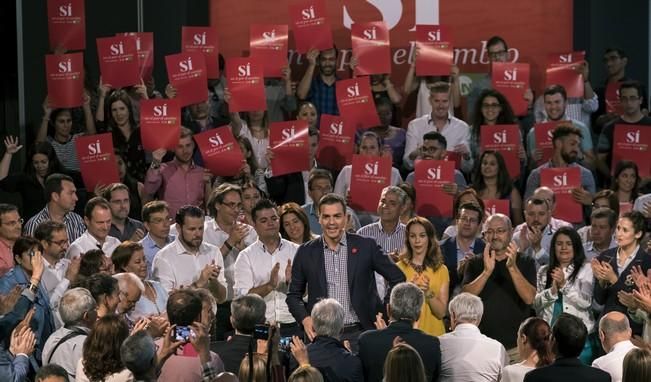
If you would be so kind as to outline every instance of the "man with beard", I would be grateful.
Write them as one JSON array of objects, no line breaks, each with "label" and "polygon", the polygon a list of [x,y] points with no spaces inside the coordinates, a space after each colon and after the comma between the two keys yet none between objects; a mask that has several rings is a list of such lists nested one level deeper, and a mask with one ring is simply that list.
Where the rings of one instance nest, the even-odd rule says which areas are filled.
[{"label": "man with beard", "polygon": [[170,216],[174,216],[180,207],[186,205],[204,206],[204,200],[209,183],[204,181],[204,168],[196,165],[192,159],[195,145],[192,136],[192,131],[182,126],[179,141],[174,151],[174,160],[165,163],[161,162],[166,153],[166,149],[157,149],[152,153],[153,159],[151,165],[146,174],[144,186],[145,192],[152,196],[157,193],[160,199],[168,203]]},{"label": "man with beard", "polygon": [[169,292],[175,289],[191,286],[201,288],[207,288],[220,303],[226,296],[226,282],[223,271],[224,262],[218,248],[210,244],[203,242],[204,224],[204,212],[196,206],[185,205],[177,211],[175,220],[177,225],[178,237],[158,252],[154,258],[153,265],[153,278],[159,282]]},{"label": "man with beard", "polygon": [[572,190],[572,195],[574,200],[586,206],[592,205],[592,196],[596,191],[595,181],[591,172],[587,169],[576,162],[578,158],[580,149],[580,143],[582,136],[581,132],[570,123],[559,123],[553,132],[552,140],[553,144],[553,153],[550,160],[532,171],[527,180],[525,194],[525,199],[530,198],[536,189],[540,186],[541,176],[541,170],[545,168],[572,167],[579,167],[581,175],[581,187]]},{"label": "man with beard", "polygon": [[[339,115],[336,99],[336,88],[335,84],[337,80],[336,73],[336,68],[338,52],[336,48],[320,51],[313,49],[307,53],[308,66],[296,90],[297,97],[301,100],[309,101],[313,103],[316,107],[318,115],[323,114]],[[319,69],[318,75],[314,75],[317,64]]]},{"label": "man with beard", "polygon": [[494,214],[487,219],[485,226],[484,237],[487,243],[482,255],[478,255],[468,261],[464,274],[462,291],[479,296],[483,300],[485,311],[479,327],[482,333],[502,343],[506,349],[512,363],[517,362],[518,354],[516,333],[521,322],[532,314],[531,308],[536,292],[536,272],[534,259],[519,252],[518,247],[511,242],[513,230],[510,218],[502,214]]},{"label": "man with beard", "polygon": [[113,183],[103,193],[103,197],[109,202],[111,210],[112,220],[109,235],[117,238],[121,241],[139,241],[145,236],[145,228],[142,222],[138,220],[129,217],[130,205],[130,201],[129,190],[127,186],[121,183]]}]

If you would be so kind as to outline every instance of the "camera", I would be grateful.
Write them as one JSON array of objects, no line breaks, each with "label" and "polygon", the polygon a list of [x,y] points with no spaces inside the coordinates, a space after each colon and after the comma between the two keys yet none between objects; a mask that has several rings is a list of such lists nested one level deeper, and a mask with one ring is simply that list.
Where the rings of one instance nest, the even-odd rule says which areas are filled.
[{"label": "camera", "polygon": [[191,336],[195,336],[193,332],[189,326],[177,326],[175,329],[175,337],[176,341],[180,341],[189,342]]}]

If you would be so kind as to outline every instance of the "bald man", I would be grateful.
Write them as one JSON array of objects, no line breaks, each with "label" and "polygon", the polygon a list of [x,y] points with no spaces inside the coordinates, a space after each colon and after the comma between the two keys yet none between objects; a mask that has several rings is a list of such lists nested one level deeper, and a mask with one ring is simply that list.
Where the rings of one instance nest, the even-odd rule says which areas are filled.
[{"label": "bald man", "polygon": [[624,358],[628,352],[637,347],[630,341],[632,333],[627,316],[620,312],[613,311],[603,316],[599,323],[599,336],[604,350],[607,354],[593,361],[592,366],[605,371],[610,374],[613,382],[622,382],[623,364]]}]

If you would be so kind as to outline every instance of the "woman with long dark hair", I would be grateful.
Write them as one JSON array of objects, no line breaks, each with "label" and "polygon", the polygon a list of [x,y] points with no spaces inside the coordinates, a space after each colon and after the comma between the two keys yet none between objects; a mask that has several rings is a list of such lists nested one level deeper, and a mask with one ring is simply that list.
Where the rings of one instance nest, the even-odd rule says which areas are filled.
[{"label": "woman with long dark hair", "polygon": [[517,337],[517,346],[521,362],[517,364],[509,365],[504,368],[501,381],[504,382],[522,382],[526,373],[536,368],[550,365],[554,360],[554,356],[551,346],[551,329],[548,323],[543,319],[536,317],[531,317],[523,321],[518,330]]},{"label": "woman with long dark hair", "polygon": [[414,283],[423,291],[425,298],[418,322],[419,329],[428,334],[437,336],[445,333],[445,328],[443,320],[447,310],[449,282],[449,274],[440,248],[437,241],[434,226],[426,219],[418,216],[413,218],[407,223],[405,245],[397,265],[405,274],[407,281]]},{"label": "woman with long dark hair", "polygon": [[79,361],[76,372],[76,382],[128,382],[133,381],[133,375],[123,364],[120,357],[120,348],[123,342],[129,335],[129,330],[126,322],[121,318],[113,314],[110,314],[98,319],[91,331],[84,342],[82,357]]},{"label": "woman with long dark hair", "polygon": [[[553,235],[550,245],[550,264],[541,267],[538,272],[537,283],[537,293],[535,297],[533,306],[539,316],[552,326],[560,314],[564,312],[578,317],[584,322],[589,334],[594,332],[595,323],[591,309],[593,286],[593,278],[592,269],[586,259],[581,240],[576,230],[570,227],[561,227]],[[585,363],[590,364],[592,356],[592,346],[591,341],[586,341],[586,345],[580,357]]]},{"label": "woman with long dark hair", "polygon": [[501,200],[509,200],[510,204],[510,216],[515,226],[519,225],[524,221],[522,211],[522,199],[520,193],[514,186],[511,178],[508,173],[505,161],[502,155],[498,151],[487,150],[482,153],[479,159],[479,164],[475,168],[475,172],[473,178],[473,184],[472,188],[476,191],[480,198],[484,200],[496,199]]},{"label": "woman with long dark hair", "polygon": [[384,382],[425,382],[426,378],[424,366],[421,356],[413,347],[405,343],[398,343],[390,350],[386,357],[384,365]]},{"label": "woman with long dark hair", "polygon": [[640,180],[639,172],[637,164],[632,161],[619,161],[615,167],[614,175],[612,179],[611,190],[616,193],[620,206],[624,205],[629,207],[628,210],[632,209],[634,203],[638,196],[638,188]]},{"label": "woman with long dark hair", "polygon": [[310,232],[309,220],[302,208],[297,203],[290,202],[279,207],[280,227],[280,233],[283,238],[300,245],[314,238],[314,235]]}]

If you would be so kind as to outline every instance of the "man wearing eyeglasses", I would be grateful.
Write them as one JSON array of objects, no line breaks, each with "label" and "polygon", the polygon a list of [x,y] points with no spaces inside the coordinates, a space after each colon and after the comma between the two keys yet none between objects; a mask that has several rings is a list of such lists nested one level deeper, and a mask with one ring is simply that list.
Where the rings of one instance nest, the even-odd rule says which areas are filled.
[{"label": "man wearing eyeglasses", "polygon": [[479,296],[484,304],[484,314],[479,327],[482,333],[502,343],[506,349],[512,363],[518,362],[517,340],[513,333],[517,332],[520,323],[531,315],[531,308],[536,292],[536,269],[534,259],[519,252],[517,245],[512,242],[513,230],[510,218],[502,214],[495,214],[486,219],[484,234],[486,245],[482,255],[477,255],[468,261],[464,274],[462,291]]},{"label": "man wearing eyeglasses", "polygon": [[21,236],[21,232],[23,221],[19,214],[16,206],[10,204],[0,203],[0,277],[2,276],[14,267],[14,259],[12,251],[15,241]]}]

